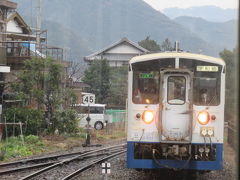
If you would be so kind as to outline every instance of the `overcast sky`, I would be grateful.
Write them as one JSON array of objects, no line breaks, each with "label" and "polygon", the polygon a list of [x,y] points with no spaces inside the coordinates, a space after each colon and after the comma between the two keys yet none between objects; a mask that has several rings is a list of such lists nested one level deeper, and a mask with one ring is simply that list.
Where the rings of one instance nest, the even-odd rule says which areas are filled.
[{"label": "overcast sky", "polygon": [[224,8],[233,8],[237,9],[238,7],[238,0],[143,0],[152,6],[154,8],[158,10],[162,10],[165,8],[173,7],[184,8],[195,6],[213,5],[226,9]]}]

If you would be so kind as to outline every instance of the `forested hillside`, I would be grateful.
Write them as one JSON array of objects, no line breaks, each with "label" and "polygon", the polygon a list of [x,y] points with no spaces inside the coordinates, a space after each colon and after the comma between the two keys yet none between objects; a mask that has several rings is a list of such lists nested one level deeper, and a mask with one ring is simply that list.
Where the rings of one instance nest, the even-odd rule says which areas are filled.
[{"label": "forested hillside", "polygon": [[237,37],[237,20],[231,20],[226,22],[222,22],[216,23],[218,22],[210,22],[205,20],[201,18],[197,18],[185,16],[180,16],[182,17],[175,18],[174,21],[182,25],[190,30],[195,33],[204,40],[207,41],[212,42],[223,48],[227,48],[232,49],[236,47],[237,40],[236,35]]},{"label": "forested hillside", "polygon": [[[215,56],[222,50],[222,47],[213,41],[204,40],[198,32],[194,32],[168,18],[168,17],[152,8],[147,4],[141,0],[133,0],[129,1],[125,0],[97,0],[99,1],[93,0],[53,0],[49,1],[45,0],[43,8],[43,19],[49,32],[48,36],[49,44],[60,46],[64,46],[71,50],[69,54],[69,60],[81,59],[90,53],[98,50],[115,42],[123,37],[126,37],[133,41],[138,42],[144,39],[148,36],[160,43],[167,38],[173,42],[177,40],[180,42],[181,49],[188,51],[197,53],[200,51],[205,54]],[[32,5],[29,0],[18,0],[18,5],[20,13],[25,17],[26,16],[32,17],[31,23],[35,21],[35,17],[34,11],[31,12],[31,7],[36,9],[36,1],[32,1]],[[223,47],[229,48],[227,44]]]},{"label": "forested hillside", "polygon": [[198,7],[182,8],[167,8],[163,10],[163,13],[169,17],[171,18],[175,18],[181,16],[199,17],[204,19],[208,21],[217,22],[223,22],[228,21],[234,19],[236,20],[238,15],[237,6],[236,9],[223,9],[219,7],[215,6],[196,6]]}]

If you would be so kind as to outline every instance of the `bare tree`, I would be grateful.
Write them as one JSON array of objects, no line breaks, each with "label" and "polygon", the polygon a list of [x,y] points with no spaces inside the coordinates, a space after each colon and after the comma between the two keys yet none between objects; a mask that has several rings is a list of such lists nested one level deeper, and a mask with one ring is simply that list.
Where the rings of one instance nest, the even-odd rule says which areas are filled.
[{"label": "bare tree", "polygon": [[172,51],[173,49],[172,45],[169,39],[167,37],[163,42],[161,46],[163,52],[164,51]]},{"label": "bare tree", "polygon": [[85,67],[84,69],[83,65],[79,62],[74,61],[70,62],[70,65],[67,70],[68,76],[68,78],[73,80],[74,81],[79,81],[83,75]]}]

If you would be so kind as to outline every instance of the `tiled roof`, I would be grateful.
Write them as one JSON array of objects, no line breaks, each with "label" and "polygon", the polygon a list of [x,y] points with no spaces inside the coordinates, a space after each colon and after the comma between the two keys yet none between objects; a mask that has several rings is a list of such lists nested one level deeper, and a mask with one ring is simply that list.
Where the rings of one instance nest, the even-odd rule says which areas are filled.
[{"label": "tiled roof", "polygon": [[92,59],[90,58],[101,54],[117,46],[118,45],[123,43],[126,42],[136,48],[140,50],[141,51],[143,52],[141,53],[146,53],[150,52],[146,49],[142,47],[136,43],[126,38],[122,38],[122,39],[116,42],[111,45],[100,50],[94,53],[84,57],[84,60],[88,61],[88,60]]}]

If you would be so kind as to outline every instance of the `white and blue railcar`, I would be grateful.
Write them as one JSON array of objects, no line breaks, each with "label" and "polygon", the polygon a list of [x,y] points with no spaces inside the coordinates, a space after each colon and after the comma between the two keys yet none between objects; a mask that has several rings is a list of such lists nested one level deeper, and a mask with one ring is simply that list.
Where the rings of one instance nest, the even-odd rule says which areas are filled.
[{"label": "white and blue railcar", "polygon": [[167,52],[163,53],[149,54],[132,58],[129,63],[128,84],[128,121],[127,154],[127,164],[128,168],[171,168],[182,169],[205,170],[218,170],[223,168],[223,152],[224,130],[225,77],[225,62],[221,59],[199,54],[186,53],[182,52]]}]

